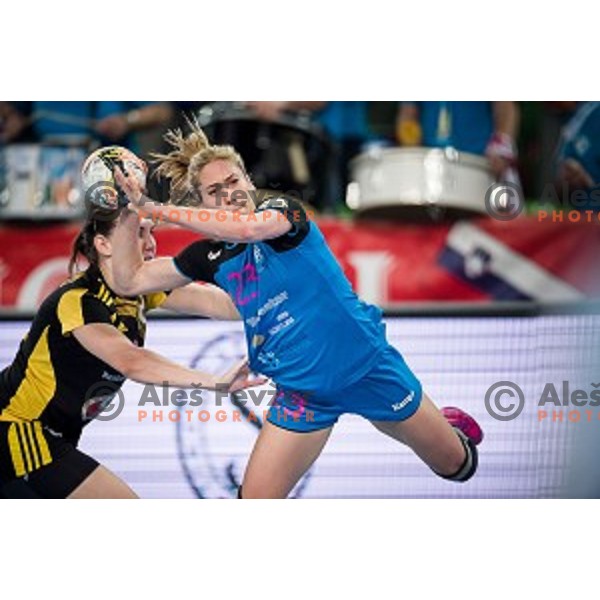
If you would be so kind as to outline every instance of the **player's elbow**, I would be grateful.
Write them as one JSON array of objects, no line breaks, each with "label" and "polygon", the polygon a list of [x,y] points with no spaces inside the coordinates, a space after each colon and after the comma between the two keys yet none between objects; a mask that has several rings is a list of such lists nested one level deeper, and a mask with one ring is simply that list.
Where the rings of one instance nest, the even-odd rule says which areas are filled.
[{"label": "player's elbow", "polygon": [[239,312],[235,306],[232,306],[224,310],[219,310],[218,307],[215,311],[216,319],[227,321],[238,321],[243,320]]},{"label": "player's elbow", "polygon": [[240,321],[242,320],[242,316],[236,308],[232,308],[232,309],[228,315],[228,316],[227,320],[234,321]]},{"label": "player's elbow", "polygon": [[242,228],[240,230],[241,241],[245,243],[250,243],[275,238],[285,234],[289,231],[291,227],[288,221],[270,222],[266,220],[249,221],[243,224]]},{"label": "player's elbow", "polygon": [[261,233],[259,228],[257,227],[257,223],[251,221],[242,223],[238,231],[239,241],[243,243],[250,243],[262,240],[261,236],[260,238]]},{"label": "player's elbow", "polygon": [[114,358],[112,366],[127,378],[137,382],[146,383],[148,376],[148,365],[147,350],[134,346],[126,351],[119,352]]}]

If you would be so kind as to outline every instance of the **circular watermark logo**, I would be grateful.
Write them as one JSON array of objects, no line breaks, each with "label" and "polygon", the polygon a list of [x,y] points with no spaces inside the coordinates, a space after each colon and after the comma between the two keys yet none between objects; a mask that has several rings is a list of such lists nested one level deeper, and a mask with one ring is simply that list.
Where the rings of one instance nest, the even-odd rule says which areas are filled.
[{"label": "circular watermark logo", "polygon": [[[502,421],[508,421],[513,420],[519,416],[523,409],[525,404],[525,398],[522,389],[515,383],[508,381],[500,381],[491,386],[487,391],[485,397],[485,406],[487,411],[494,419]],[[509,397],[508,401],[505,396]]]},{"label": "circular watermark logo", "polygon": [[92,385],[87,391],[82,409],[82,419],[87,422],[93,419],[101,421],[110,421],[115,419],[121,414],[126,400],[119,384],[108,381],[99,381]]},{"label": "circular watermark logo", "polygon": [[99,181],[86,189],[85,198],[85,202],[88,209],[116,210],[119,206],[119,192],[113,182],[109,181]]},{"label": "circular watermark logo", "polygon": [[507,182],[494,183],[486,192],[485,201],[486,210],[492,218],[503,221],[509,221],[514,219],[520,215],[524,207],[524,199],[522,190],[520,186],[516,184]]}]

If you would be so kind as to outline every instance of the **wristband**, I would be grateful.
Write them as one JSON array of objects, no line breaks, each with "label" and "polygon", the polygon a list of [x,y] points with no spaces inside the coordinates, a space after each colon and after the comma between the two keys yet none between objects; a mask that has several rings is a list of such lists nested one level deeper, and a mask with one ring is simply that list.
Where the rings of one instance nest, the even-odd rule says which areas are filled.
[{"label": "wristband", "polygon": [[485,153],[488,156],[493,156],[502,158],[511,164],[515,163],[518,155],[516,147],[511,136],[505,133],[495,132],[488,143]]}]

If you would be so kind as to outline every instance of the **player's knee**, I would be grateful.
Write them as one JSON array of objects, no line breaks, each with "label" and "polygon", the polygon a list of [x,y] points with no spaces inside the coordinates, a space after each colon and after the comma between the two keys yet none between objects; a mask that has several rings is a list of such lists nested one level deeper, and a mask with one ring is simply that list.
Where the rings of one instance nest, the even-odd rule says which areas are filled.
[{"label": "player's knee", "polygon": [[478,465],[478,452],[474,443],[460,431],[457,431],[457,434],[461,440],[464,450],[462,461],[456,470],[450,475],[444,475],[436,473],[441,477],[447,480],[463,483],[471,479],[476,473]]}]

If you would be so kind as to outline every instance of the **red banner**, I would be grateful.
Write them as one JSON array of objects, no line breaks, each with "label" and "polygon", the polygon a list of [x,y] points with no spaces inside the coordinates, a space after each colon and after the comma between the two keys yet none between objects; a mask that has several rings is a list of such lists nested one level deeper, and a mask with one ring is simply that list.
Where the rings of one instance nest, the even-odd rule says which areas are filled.
[{"label": "red banner", "polygon": [[[367,300],[383,305],[420,301],[472,301],[526,299],[541,301],[570,301],[600,296],[600,227],[594,223],[565,223],[539,222],[533,218],[520,218],[510,222],[501,222],[484,218],[438,225],[358,223],[324,219],[318,223],[330,246],[360,296]],[[76,225],[17,226],[4,224],[0,229],[0,307],[34,311],[46,295],[65,279],[71,243],[78,230]],[[181,228],[165,227],[156,232],[159,254],[163,256],[174,255],[199,236]]]}]

